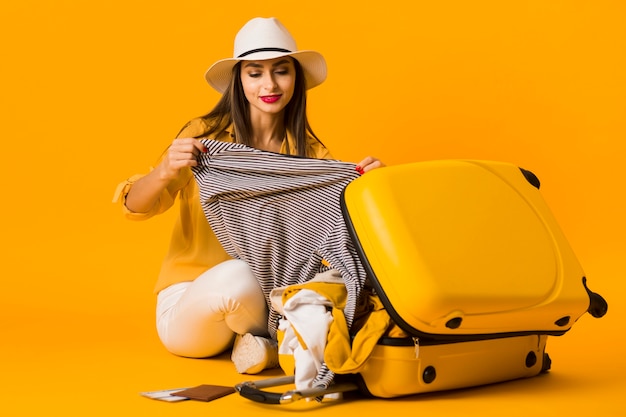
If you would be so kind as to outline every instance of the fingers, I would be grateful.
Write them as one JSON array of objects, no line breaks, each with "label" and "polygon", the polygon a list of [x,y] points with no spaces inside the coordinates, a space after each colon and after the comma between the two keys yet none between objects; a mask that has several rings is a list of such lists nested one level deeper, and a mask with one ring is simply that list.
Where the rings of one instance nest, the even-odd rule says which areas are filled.
[{"label": "fingers", "polygon": [[179,139],[175,139],[169,147],[165,156],[161,164],[161,167],[166,177],[172,179],[177,177],[181,169],[185,167],[192,167],[198,165],[197,160],[198,155],[207,151],[206,147],[199,141],[193,138],[181,138]]},{"label": "fingers", "polygon": [[180,138],[173,141],[169,148],[170,152],[177,153],[183,155],[191,156],[195,157],[201,152],[206,152],[206,148],[199,140],[192,138]]},{"label": "fingers", "polygon": [[182,138],[180,139],[175,139],[172,143],[168,151],[168,158],[173,162],[181,163],[185,166],[195,165],[196,159],[199,154],[207,151],[204,145],[196,139],[190,138]]},{"label": "fingers", "polygon": [[383,162],[376,158],[371,156],[367,156],[367,157],[357,164],[356,170],[363,175],[366,171],[367,172],[377,168],[384,167],[385,165]]}]

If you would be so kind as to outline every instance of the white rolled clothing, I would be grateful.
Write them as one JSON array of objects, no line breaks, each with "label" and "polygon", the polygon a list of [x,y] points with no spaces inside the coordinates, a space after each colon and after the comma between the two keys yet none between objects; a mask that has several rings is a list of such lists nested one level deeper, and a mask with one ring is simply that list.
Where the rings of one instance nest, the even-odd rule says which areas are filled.
[{"label": "white rolled clothing", "polygon": [[265,297],[258,282],[249,266],[242,260],[228,260],[208,270],[193,281],[174,284],[159,292],[157,297],[156,324],[158,335],[166,349],[172,353],[180,356],[198,358],[216,356],[231,347],[236,334],[250,333],[261,336],[268,336],[267,326],[268,310]]},{"label": "white rolled clothing", "polygon": [[[328,333],[333,317],[331,313],[327,308],[332,306],[328,299],[314,291],[306,289],[302,289],[286,301],[283,307],[285,318],[297,332],[307,348],[305,350],[298,342],[298,347],[294,351],[296,364],[295,375],[295,384],[297,389],[313,388],[315,379],[322,368]],[[296,341],[299,339],[294,335]]]}]

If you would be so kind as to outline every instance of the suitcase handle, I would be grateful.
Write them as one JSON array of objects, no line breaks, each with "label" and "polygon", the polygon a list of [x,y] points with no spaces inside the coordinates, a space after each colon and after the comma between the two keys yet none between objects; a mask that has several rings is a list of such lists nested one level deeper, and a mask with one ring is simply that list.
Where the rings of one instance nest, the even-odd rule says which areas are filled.
[{"label": "suitcase handle", "polygon": [[273,378],[257,381],[246,381],[238,384],[234,387],[239,393],[243,397],[256,402],[271,404],[282,404],[291,403],[306,398],[314,398],[321,397],[328,394],[353,391],[358,390],[358,386],[354,383],[347,382],[334,384],[327,388],[322,387],[297,390],[291,390],[280,393],[266,391],[261,389],[271,387],[290,384],[294,382],[294,376],[287,376],[285,377]]},{"label": "suitcase handle", "polygon": [[587,311],[595,318],[601,318],[607,313],[608,309],[608,304],[606,300],[600,295],[590,290],[587,285],[587,281],[586,277],[583,277],[583,284],[588,294],[590,299],[590,303]]}]

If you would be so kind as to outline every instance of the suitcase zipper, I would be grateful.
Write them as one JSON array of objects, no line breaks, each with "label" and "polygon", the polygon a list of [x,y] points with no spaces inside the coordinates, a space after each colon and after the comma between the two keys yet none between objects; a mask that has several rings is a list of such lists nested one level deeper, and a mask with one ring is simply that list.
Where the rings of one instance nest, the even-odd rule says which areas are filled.
[{"label": "suitcase zipper", "polygon": [[415,337],[412,337],[414,345],[415,359],[418,359],[419,357],[419,349],[420,347],[419,342],[419,338]]}]

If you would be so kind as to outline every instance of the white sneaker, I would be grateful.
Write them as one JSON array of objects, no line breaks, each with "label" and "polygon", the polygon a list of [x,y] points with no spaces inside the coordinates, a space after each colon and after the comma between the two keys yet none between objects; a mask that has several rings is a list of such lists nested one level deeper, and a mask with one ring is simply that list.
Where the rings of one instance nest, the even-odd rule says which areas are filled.
[{"label": "white sneaker", "polygon": [[243,335],[237,335],[235,339],[232,351],[231,358],[238,372],[242,374],[257,374],[265,369],[274,368],[279,365],[278,358],[278,351],[276,342],[266,338],[247,333]]}]

